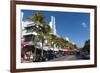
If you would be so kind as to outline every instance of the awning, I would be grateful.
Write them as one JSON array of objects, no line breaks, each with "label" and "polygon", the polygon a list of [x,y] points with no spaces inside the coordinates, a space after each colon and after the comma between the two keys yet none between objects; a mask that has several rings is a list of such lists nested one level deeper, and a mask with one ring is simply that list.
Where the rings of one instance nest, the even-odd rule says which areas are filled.
[{"label": "awning", "polygon": [[31,42],[21,42],[21,46],[25,46],[28,45],[29,46],[34,44]]},{"label": "awning", "polygon": [[43,46],[43,50],[47,50],[46,51],[51,49],[48,47],[50,46]]}]

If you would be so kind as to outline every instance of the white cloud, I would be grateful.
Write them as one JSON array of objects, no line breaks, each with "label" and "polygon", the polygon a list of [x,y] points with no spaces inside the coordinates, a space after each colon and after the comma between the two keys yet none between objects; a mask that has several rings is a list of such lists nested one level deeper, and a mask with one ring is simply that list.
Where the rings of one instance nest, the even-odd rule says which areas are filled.
[{"label": "white cloud", "polygon": [[64,38],[68,41],[69,41],[69,38],[67,37]]},{"label": "white cloud", "polygon": [[82,25],[82,27],[86,28],[87,26],[88,25],[84,22],[80,25]]}]

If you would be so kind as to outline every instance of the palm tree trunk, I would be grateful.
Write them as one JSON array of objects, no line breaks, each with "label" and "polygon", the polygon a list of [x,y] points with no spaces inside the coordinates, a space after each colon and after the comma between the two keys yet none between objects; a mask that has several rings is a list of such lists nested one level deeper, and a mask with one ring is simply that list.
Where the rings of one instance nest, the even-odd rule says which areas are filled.
[{"label": "palm tree trunk", "polygon": [[53,44],[53,51],[54,53],[55,45],[55,44]]},{"label": "palm tree trunk", "polygon": [[37,49],[35,47],[34,52],[34,60],[36,60],[36,59],[37,53],[36,55]]},{"label": "palm tree trunk", "polygon": [[42,37],[42,48],[41,55],[43,58],[43,49],[44,39]]}]

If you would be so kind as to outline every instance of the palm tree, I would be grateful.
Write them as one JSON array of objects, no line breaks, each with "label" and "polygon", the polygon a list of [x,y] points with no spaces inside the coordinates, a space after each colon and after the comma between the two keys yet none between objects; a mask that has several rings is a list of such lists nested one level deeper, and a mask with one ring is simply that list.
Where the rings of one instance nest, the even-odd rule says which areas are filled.
[{"label": "palm tree", "polygon": [[[38,46],[37,42],[39,42],[39,36],[35,35],[33,37],[32,35],[32,40],[35,46],[37,46]],[[33,56],[34,60],[33,58],[34,62],[36,58],[37,53],[36,55],[37,50],[36,47],[35,47],[34,51],[33,55],[34,53],[34,58]]]},{"label": "palm tree", "polygon": [[35,22],[36,25],[43,25],[45,22],[45,18],[44,14],[43,14],[40,12],[36,12],[36,13],[29,17],[27,18],[30,20],[34,22]]},{"label": "palm tree", "polygon": [[53,34],[49,34],[49,39],[48,40],[51,48],[52,46],[53,50],[56,44],[57,38],[57,36]]},{"label": "palm tree", "polygon": [[37,35],[40,40],[42,44],[42,49],[41,56],[43,56],[43,47],[44,41],[46,37],[46,36],[50,31],[51,30],[49,25],[46,24],[45,17],[46,19],[45,15],[40,12],[36,12],[36,13],[29,17],[28,19],[29,19],[35,23],[36,31]]},{"label": "palm tree", "polygon": [[44,41],[47,40],[47,35],[48,37],[49,33],[51,30],[49,25],[45,24],[45,26],[44,24],[42,28],[41,26],[41,30],[38,30],[37,33],[42,43],[42,49],[41,56],[43,56],[43,49]]}]

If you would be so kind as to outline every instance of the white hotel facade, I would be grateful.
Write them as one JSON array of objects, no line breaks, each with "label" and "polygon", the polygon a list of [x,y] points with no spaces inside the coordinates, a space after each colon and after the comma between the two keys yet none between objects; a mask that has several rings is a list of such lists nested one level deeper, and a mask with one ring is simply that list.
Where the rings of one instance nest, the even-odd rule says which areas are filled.
[{"label": "white hotel facade", "polygon": [[[22,46],[26,46],[26,45],[34,45],[34,43],[32,42],[32,39],[29,38],[32,38],[32,36],[37,35],[37,33],[32,31],[30,31],[28,32],[28,30],[27,29],[31,29],[34,26],[34,22],[26,20],[25,21],[23,20],[23,16],[24,15],[23,12],[21,12],[21,24],[22,26],[21,26],[21,30],[23,31],[21,32],[21,44]],[[51,16],[51,21],[49,22],[49,25],[51,27],[52,30],[51,31],[51,33],[58,36],[60,36],[57,34],[57,32],[56,32],[56,21],[54,16]],[[45,50],[47,50],[51,48],[44,47]],[[65,39],[66,39],[67,41],[69,41],[69,38],[66,37]],[[56,51],[60,49],[55,48]],[[39,43],[41,45],[41,43]],[[52,48],[51,49],[52,49]]]}]

